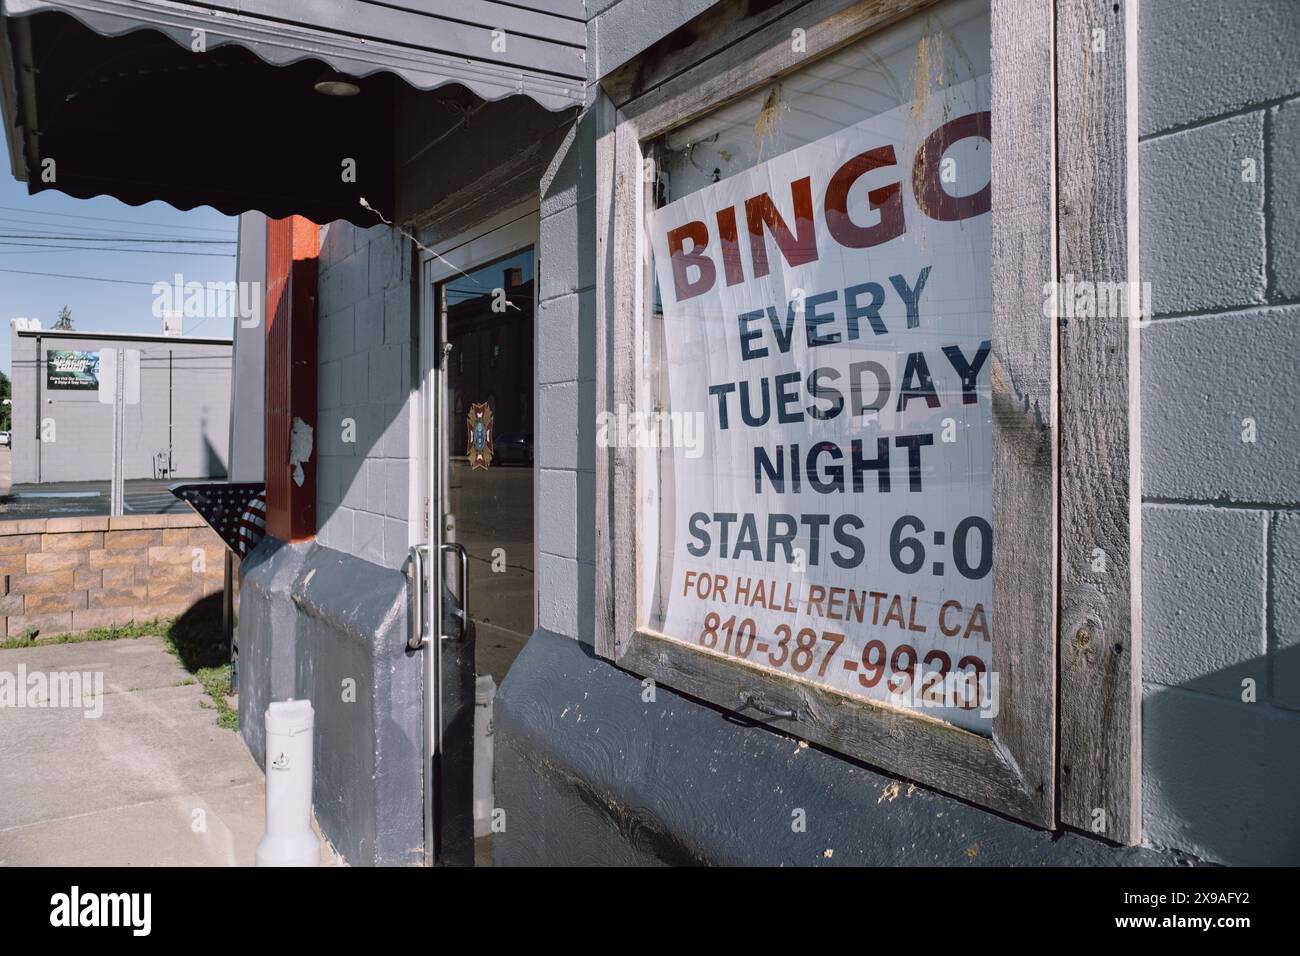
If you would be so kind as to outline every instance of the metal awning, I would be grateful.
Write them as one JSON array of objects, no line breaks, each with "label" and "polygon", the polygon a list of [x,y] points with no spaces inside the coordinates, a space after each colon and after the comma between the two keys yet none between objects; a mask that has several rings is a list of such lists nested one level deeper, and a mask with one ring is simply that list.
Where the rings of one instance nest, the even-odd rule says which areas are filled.
[{"label": "metal awning", "polygon": [[229,43],[239,44],[270,64],[283,65],[311,58],[349,76],[364,77],[379,71],[392,72],[417,89],[426,90],[457,82],[489,101],[516,94],[527,95],[551,111],[581,104],[584,95],[586,26],[581,0],[511,0],[412,0],[378,3],[361,0],[207,0],[201,4],[162,0],[4,0],[4,14],[13,18],[49,10],[71,15],[102,36],[116,36],[133,30],[150,29],[163,33],[188,50],[201,30],[207,50]]},{"label": "metal awning", "polygon": [[[106,193],[133,204],[160,198],[182,209],[206,203],[230,214],[256,208],[274,217],[297,213],[321,222],[343,217],[368,226],[376,221],[356,204],[358,193],[380,208],[392,207],[394,118],[402,87],[437,97],[451,116],[508,97],[525,97],[549,112],[578,107],[584,101],[586,21],[582,0],[207,0],[201,3],[164,0],[0,0],[0,98],[14,172],[34,192],[50,187],[83,198]],[[347,97],[323,96],[314,86],[335,73],[355,82],[361,93]],[[358,173],[350,184],[339,175],[343,160],[352,160]]]}]

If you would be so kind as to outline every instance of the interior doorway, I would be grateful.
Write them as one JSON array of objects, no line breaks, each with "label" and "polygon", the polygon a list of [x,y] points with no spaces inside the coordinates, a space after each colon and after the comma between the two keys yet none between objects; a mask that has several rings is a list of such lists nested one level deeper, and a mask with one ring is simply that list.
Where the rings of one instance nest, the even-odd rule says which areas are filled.
[{"label": "interior doorway", "polygon": [[530,245],[436,284],[434,294],[448,347],[445,366],[447,423],[441,444],[446,466],[443,524],[445,542],[459,544],[467,553],[466,609],[476,631],[476,675],[490,675],[498,685],[534,628],[534,298],[534,247]]},{"label": "interior doorway", "polygon": [[499,686],[536,626],[535,350],[537,211],[535,206],[506,212],[424,258],[421,288],[421,412],[413,426],[419,430],[419,476],[413,487],[411,543],[419,580],[419,647],[425,650],[426,862],[455,865],[490,863],[491,769],[485,750],[475,748],[475,722],[491,715],[482,703],[491,683]]}]

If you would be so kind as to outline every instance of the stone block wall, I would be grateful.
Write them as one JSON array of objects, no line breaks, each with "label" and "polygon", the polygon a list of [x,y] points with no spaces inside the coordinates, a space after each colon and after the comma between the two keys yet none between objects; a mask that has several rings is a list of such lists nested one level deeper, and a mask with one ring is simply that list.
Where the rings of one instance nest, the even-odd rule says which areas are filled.
[{"label": "stone block wall", "polygon": [[195,514],[139,516],[0,520],[0,619],[3,636],[16,637],[34,629],[45,636],[183,615],[203,598],[222,591],[225,546],[217,535]]}]

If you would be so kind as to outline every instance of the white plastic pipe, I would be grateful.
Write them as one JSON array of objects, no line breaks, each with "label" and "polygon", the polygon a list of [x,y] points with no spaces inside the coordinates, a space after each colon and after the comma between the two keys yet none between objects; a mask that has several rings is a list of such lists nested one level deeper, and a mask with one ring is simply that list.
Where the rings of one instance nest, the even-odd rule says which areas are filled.
[{"label": "white plastic pipe", "polygon": [[476,677],[476,704],[474,714],[473,801],[474,835],[476,839],[487,836],[491,831],[494,808],[493,765],[494,755],[494,728],[492,720],[494,701],[497,688],[494,680],[489,674]]},{"label": "white plastic pipe", "polygon": [[265,715],[266,757],[266,830],[256,849],[256,865],[261,866],[315,866],[319,864],[320,843],[311,826],[314,711],[309,700],[292,700],[270,703]]}]

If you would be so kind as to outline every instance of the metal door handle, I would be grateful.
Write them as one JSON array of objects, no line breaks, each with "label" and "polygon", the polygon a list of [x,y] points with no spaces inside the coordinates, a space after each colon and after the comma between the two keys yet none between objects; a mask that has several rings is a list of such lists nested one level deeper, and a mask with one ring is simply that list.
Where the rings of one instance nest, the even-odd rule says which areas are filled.
[{"label": "metal door handle", "polygon": [[457,636],[463,636],[467,633],[470,614],[468,603],[468,554],[462,543],[450,542],[441,546],[443,553],[454,552],[458,553],[460,567],[459,580],[460,595],[457,595],[462,622],[461,633]]},{"label": "metal door handle", "polygon": [[[430,549],[428,544],[411,545],[408,553],[414,572],[412,603],[414,622],[407,644],[409,650],[419,650],[430,642],[425,625],[424,601],[428,570],[427,555]],[[459,588],[461,593],[457,595],[461,620],[460,633],[455,635],[444,633],[445,638],[464,636],[467,632],[469,615],[468,602],[468,554],[464,546],[458,543],[444,543],[441,548],[442,553],[455,552],[459,559]]]},{"label": "metal door handle", "polygon": [[426,555],[429,549],[427,544],[413,545],[408,552],[414,572],[414,583],[412,603],[414,618],[414,623],[407,644],[409,650],[419,650],[426,644],[428,639],[425,631],[424,598],[427,568]]}]

